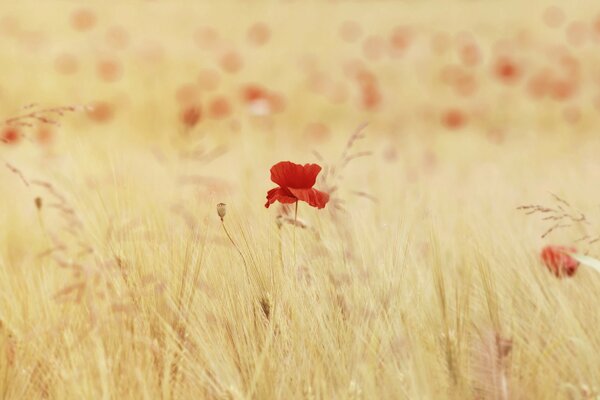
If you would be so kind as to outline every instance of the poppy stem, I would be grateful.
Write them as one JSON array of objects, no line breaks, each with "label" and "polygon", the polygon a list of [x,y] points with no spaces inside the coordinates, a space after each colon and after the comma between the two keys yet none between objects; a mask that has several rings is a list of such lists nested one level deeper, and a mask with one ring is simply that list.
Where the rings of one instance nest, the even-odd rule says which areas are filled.
[{"label": "poppy stem", "polygon": [[296,265],[296,237],[297,225],[298,205],[299,201],[296,201],[295,206],[294,222],[293,241],[293,254],[294,268]]},{"label": "poppy stem", "polygon": [[235,248],[239,254],[242,259],[243,262],[246,270],[246,273],[248,273],[248,267],[245,258],[243,254],[237,245],[232,238],[227,229],[224,223],[224,221],[222,217],[221,220],[222,226],[228,238]]},{"label": "poppy stem", "polygon": [[279,255],[280,263],[282,271],[286,270],[285,269],[285,267],[283,257],[283,250],[281,226],[278,226],[278,233]]}]

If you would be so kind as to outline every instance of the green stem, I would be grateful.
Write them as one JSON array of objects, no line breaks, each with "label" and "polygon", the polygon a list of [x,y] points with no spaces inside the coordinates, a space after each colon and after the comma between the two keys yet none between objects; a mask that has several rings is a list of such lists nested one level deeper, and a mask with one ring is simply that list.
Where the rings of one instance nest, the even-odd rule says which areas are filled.
[{"label": "green stem", "polygon": [[296,237],[297,225],[298,205],[298,201],[296,201],[295,206],[294,222],[293,239],[293,264],[295,268],[296,264],[296,260],[297,262],[296,255]]}]

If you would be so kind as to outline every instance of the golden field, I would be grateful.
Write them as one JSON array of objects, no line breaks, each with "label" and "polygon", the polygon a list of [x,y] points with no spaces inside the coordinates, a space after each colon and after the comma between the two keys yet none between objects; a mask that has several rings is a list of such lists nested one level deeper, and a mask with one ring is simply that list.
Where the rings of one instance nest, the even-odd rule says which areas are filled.
[{"label": "golden field", "polygon": [[[45,1],[3,2],[0,6],[0,98],[2,117],[0,152],[0,398],[15,399],[600,399],[600,275],[582,265],[573,276],[554,276],[539,258],[545,245],[573,246],[592,257],[600,257],[600,136],[600,5],[593,2],[432,1],[344,2]],[[286,160],[323,166],[315,187],[331,195],[323,210],[299,201],[297,218],[293,206],[264,206],[272,165]],[[222,223],[217,212],[217,203],[227,203]]]}]

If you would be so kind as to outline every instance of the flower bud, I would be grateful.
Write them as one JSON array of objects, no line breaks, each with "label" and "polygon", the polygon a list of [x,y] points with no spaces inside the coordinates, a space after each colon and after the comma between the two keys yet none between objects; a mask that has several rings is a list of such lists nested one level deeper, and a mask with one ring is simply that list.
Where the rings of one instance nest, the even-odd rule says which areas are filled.
[{"label": "flower bud", "polygon": [[226,214],[226,204],[224,203],[220,203],[218,204],[217,205],[217,212],[220,218],[222,222]]}]

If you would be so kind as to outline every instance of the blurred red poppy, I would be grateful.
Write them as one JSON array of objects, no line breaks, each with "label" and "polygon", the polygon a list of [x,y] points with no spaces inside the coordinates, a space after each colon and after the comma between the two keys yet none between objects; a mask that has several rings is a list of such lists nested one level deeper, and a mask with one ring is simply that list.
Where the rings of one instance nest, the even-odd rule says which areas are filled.
[{"label": "blurred red poppy", "polygon": [[467,117],[465,113],[459,109],[451,108],[444,112],[442,116],[442,121],[443,125],[450,129],[458,129],[464,126],[467,122]]},{"label": "blurred red poppy", "polygon": [[6,126],[3,130],[0,139],[3,142],[7,144],[16,144],[20,141],[22,136],[19,130],[15,127],[10,126]]},{"label": "blurred red poppy", "polygon": [[543,248],[541,252],[541,259],[549,270],[557,277],[561,278],[567,276],[569,277],[575,274],[580,264],[577,260],[570,256],[570,253],[576,252],[576,248],[550,245]]},{"label": "blurred red poppy", "polygon": [[202,111],[200,107],[201,106],[191,105],[179,111],[181,112],[179,117],[184,126],[188,128],[193,128],[201,119],[202,115]]},{"label": "blurred red poppy", "polygon": [[321,170],[320,166],[316,164],[308,164],[302,165],[293,163],[289,161],[283,161],[274,165],[271,169],[271,180],[280,186],[268,191],[267,196],[267,201],[265,205],[267,208],[272,204],[277,201],[284,204],[290,204],[295,203],[300,200],[320,209],[324,208],[329,200],[329,194],[325,193],[313,188],[317,176]]},{"label": "blurred red poppy", "polygon": [[93,10],[83,8],[74,11],[71,15],[71,24],[74,29],[78,31],[85,31],[91,29],[96,23],[96,16]]},{"label": "blurred red poppy", "polygon": [[257,22],[247,29],[247,39],[250,44],[256,46],[261,46],[265,44],[269,41],[271,34],[270,29],[268,25],[262,22]]}]

